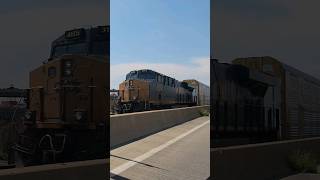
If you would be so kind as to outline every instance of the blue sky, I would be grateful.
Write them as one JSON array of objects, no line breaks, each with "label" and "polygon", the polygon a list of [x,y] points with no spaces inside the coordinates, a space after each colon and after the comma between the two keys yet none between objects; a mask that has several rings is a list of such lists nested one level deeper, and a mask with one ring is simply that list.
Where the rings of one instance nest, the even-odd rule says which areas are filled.
[{"label": "blue sky", "polygon": [[[197,1],[191,0],[141,0],[137,1],[129,0],[111,0],[111,12],[110,16],[111,32],[111,72],[118,74],[111,77],[111,86],[116,88],[119,81],[123,80],[126,72],[119,72],[120,70],[128,70],[137,68],[143,65],[143,67],[154,67],[158,71],[165,71],[161,73],[170,73],[167,75],[176,76],[182,78],[191,78],[191,76],[182,76],[180,72],[173,73],[159,68],[165,66],[181,66],[181,68],[191,68],[197,65],[203,64],[200,59],[204,59],[209,57],[210,47],[210,17],[209,0],[201,0]],[[209,78],[209,77],[198,79],[202,81],[208,82]],[[127,65],[127,68],[122,67]]]}]

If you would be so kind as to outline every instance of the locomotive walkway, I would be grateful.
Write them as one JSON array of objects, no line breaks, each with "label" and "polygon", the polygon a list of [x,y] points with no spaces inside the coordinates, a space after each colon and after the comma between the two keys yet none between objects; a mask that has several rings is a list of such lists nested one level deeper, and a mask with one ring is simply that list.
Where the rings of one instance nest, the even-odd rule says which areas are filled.
[{"label": "locomotive walkway", "polygon": [[203,179],[207,179],[210,174],[210,130],[209,117],[206,116],[195,119],[174,127],[165,130],[129,144],[120,147],[112,150],[110,154],[110,167],[111,171],[110,178],[116,180],[137,179],[141,180],[146,179],[168,179],[168,180],[172,179],[177,180],[182,179],[186,180]]}]

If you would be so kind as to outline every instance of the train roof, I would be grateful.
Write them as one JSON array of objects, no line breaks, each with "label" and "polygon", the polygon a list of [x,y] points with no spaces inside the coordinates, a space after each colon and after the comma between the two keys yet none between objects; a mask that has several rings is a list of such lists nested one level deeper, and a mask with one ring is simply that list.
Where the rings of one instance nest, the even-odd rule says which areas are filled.
[{"label": "train roof", "polygon": [[254,57],[238,58],[233,61],[239,60],[252,61],[271,61],[271,62],[279,64],[283,69],[284,71],[288,72],[293,75],[298,77],[302,77],[305,80],[311,82],[315,84],[320,85],[320,80],[311,75],[308,74],[289,65],[284,63],[277,59],[270,56],[263,56],[259,57]]},{"label": "train roof", "polygon": [[202,86],[208,87],[209,89],[209,86],[195,79],[185,79],[187,80],[183,80],[183,82],[191,83],[198,84]]},{"label": "train roof", "polygon": [[153,70],[147,69],[139,69],[141,70],[136,70],[130,71],[130,73],[133,72],[146,72],[155,73],[155,74],[163,76],[176,80],[176,79],[171,77],[158,72]]},{"label": "train roof", "polygon": [[102,56],[109,56],[110,52],[109,48],[110,36],[110,26],[96,26],[98,27],[85,28],[81,28],[73,29],[65,31],[62,35],[52,42],[51,47],[50,59],[55,58],[67,54],[93,55]]},{"label": "train roof", "polygon": [[286,64],[282,63],[284,69],[292,74],[296,75],[297,76],[303,77],[303,79],[304,79],[315,84],[320,85],[320,80],[310,75],[295,68]]},{"label": "train roof", "polygon": [[[251,69],[245,66],[240,64],[236,64],[220,63],[217,61],[214,62],[220,67],[216,69],[216,70],[214,74],[221,79],[227,79],[239,81],[247,80],[251,80],[269,85],[274,86],[279,84],[279,80],[278,78],[268,74],[264,72],[253,69]],[[213,72],[215,69],[215,65],[212,70]],[[224,73],[224,72],[228,72],[229,73]]]}]

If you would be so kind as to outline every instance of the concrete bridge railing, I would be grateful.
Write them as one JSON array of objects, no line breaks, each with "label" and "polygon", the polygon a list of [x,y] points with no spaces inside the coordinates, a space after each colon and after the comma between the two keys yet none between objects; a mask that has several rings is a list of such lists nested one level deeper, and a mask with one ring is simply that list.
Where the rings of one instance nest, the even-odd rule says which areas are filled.
[{"label": "concrete bridge railing", "polygon": [[123,114],[115,115],[111,116],[110,121],[110,147],[113,148],[133,141],[146,136],[177,125],[191,120],[201,116],[200,112],[204,110],[209,111],[209,106],[198,106],[194,107],[161,110],[142,112]]},{"label": "concrete bridge railing", "polygon": [[100,159],[98,160],[93,160],[74,162],[67,163],[51,164],[38,166],[34,166],[19,168],[0,170],[0,179],[3,180],[75,180],[80,180],[109,179],[109,174],[108,168],[110,159]]},{"label": "concrete bridge railing", "polygon": [[312,153],[318,155],[320,154],[320,137],[318,138],[310,138],[295,140],[280,141],[274,142],[245,145],[235,146],[220,148],[212,148],[210,156],[211,160],[211,176],[216,180],[224,179],[233,180],[243,179],[250,180],[260,179],[263,180],[271,180],[278,179],[297,173],[290,168],[289,157],[293,153],[299,151]]}]

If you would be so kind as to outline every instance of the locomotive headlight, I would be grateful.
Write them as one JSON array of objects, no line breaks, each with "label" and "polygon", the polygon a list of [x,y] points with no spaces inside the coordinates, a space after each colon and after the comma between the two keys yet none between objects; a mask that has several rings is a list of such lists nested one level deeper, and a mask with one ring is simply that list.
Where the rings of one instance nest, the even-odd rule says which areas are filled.
[{"label": "locomotive headlight", "polygon": [[86,118],[86,111],[80,110],[78,110],[74,112],[74,116],[76,121],[84,121]]},{"label": "locomotive headlight", "polygon": [[31,121],[35,121],[36,116],[35,118],[36,115],[34,114],[37,112],[33,111],[29,111],[29,110],[25,112],[24,117],[25,120],[31,122]]},{"label": "locomotive headlight", "polygon": [[32,112],[30,111],[26,111],[25,114],[25,118],[26,120],[30,120],[32,116]]},{"label": "locomotive headlight", "polygon": [[83,117],[83,112],[78,111],[78,112],[75,113],[75,116],[76,120],[80,121]]},{"label": "locomotive headlight", "polygon": [[72,64],[71,61],[65,61],[65,65],[64,63],[65,67],[66,68],[71,68]]},{"label": "locomotive headlight", "polygon": [[65,68],[64,73],[66,76],[70,76],[72,73],[71,69],[66,69]]},{"label": "locomotive headlight", "polygon": [[68,60],[64,62],[64,75],[67,76],[71,76],[72,74],[72,62],[69,60]]}]

